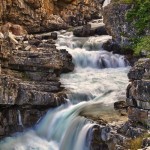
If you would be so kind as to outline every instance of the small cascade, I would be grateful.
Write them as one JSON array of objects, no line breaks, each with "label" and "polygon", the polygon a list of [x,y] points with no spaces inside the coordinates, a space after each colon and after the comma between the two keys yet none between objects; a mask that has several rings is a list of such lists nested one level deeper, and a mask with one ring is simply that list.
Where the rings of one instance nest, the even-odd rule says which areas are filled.
[{"label": "small cascade", "polygon": [[103,7],[107,6],[111,1],[112,0],[105,0],[103,4]]},{"label": "small cascade", "polygon": [[94,68],[102,69],[105,68],[111,68],[124,67],[128,65],[127,61],[126,60],[123,56],[117,54],[113,54],[110,52],[105,51],[102,47],[102,44],[108,40],[112,37],[107,35],[103,36],[98,36],[86,38],[78,38],[78,39],[71,34],[73,33],[67,32],[63,34],[63,35],[59,33],[58,36],[59,38],[56,45],[58,49],[65,49],[72,55],[73,59],[73,61],[76,67],[87,68],[87,67]]},{"label": "small cascade", "polygon": [[18,114],[18,124],[23,127],[24,127],[22,122],[22,118],[21,115],[20,110],[17,110]]}]

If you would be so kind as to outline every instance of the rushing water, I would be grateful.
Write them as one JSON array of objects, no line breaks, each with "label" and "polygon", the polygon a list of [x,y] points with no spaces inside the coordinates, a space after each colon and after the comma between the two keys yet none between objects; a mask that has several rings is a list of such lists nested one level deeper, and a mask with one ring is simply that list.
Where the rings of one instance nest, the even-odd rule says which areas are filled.
[{"label": "rushing water", "polygon": [[105,0],[103,6],[104,7],[108,5],[111,1],[112,0]]},{"label": "rushing water", "polygon": [[[64,104],[57,108],[50,109],[47,113],[34,128],[23,133],[7,138],[0,143],[0,150],[90,150],[90,140],[92,133],[92,128],[95,124],[95,123],[82,116],[97,116],[104,117],[108,118],[113,116],[113,103],[118,100],[121,100],[125,98],[125,89],[128,81],[126,75],[128,71],[127,63],[124,58],[125,57],[102,50],[102,43],[106,41],[112,37],[106,36],[82,38],[78,38],[73,36],[72,32],[67,32],[63,31],[58,33],[58,39],[56,45],[58,49],[65,49],[72,55],[75,66],[74,72],[62,75],[61,78],[62,86],[65,86],[68,90],[68,102]],[[22,125],[20,112],[18,111],[19,124]]]}]

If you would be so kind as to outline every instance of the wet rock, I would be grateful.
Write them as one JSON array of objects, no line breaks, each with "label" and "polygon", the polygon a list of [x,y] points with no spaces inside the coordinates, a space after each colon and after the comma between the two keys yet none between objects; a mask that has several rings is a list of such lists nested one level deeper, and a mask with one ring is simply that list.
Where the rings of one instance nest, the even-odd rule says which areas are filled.
[{"label": "wet rock", "polygon": [[87,37],[91,35],[91,26],[89,23],[88,25],[84,25],[83,27],[78,28],[73,31],[73,34],[78,37]]},{"label": "wet rock", "polygon": [[51,38],[54,40],[57,40],[57,33],[56,32],[52,32],[51,34]]},{"label": "wet rock", "polygon": [[114,103],[114,108],[117,109],[123,109],[127,108],[127,105],[125,101],[119,101]]},{"label": "wet rock", "polygon": [[96,28],[95,29],[95,34],[98,35],[108,35],[108,34],[105,28],[105,24],[104,26],[100,26]]},{"label": "wet rock", "polygon": [[106,32],[105,26],[99,25],[101,26],[96,27],[92,27],[91,24],[86,24],[88,25],[85,25],[81,27],[75,28],[73,32],[74,35],[78,37],[85,37],[97,35],[107,35],[107,30]]}]

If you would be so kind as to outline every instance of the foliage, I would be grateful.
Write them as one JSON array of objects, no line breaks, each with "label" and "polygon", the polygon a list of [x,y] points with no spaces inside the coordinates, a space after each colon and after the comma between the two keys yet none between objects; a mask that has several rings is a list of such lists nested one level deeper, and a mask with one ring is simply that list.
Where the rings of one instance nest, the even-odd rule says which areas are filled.
[{"label": "foliage", "polygon": [[128,4],[133,3],[133,0],[113,0],[113,2],[122,3]]},{"label": "foliage", "polygon": [[150,53],[150,36],[144,36],[140,38],[135,40],[135,42],[133,48],[135,52],[136,55],[139,55],[141,51],[149,51]]},{"label": "foliage", "polygon": [[150,29],[150,0],[134,0],[133,3],[133,7],[129,12],[128,10],[127,16],[127,20],[133,23],[133,24],[136,28],[138,32],[137,32],[140,36],[140,34],[144,34],[143,33],[146,29]]},{"label": "foliage", "polygon": [[[129,12],[128,10],[127,17],[126,15],[128,21],[132,23],[135,27],[137,31],[137,37],[133,39],[132,40],[132,46],[134,50],[135,54],[135,55],[139,55],[141,51],[150,51],[150,36],[147,36],[145,34],[146,30],[150,30],[150,1],[148,0],[134,0],[133,2],[132,0],[133,6],[132,8]],[[143,36],[144,34],[145,36]]]},{"label": "foliage", "polygon": [[146,133],[145,134],[141,136],[130,141],[130,149],[132,150],[136,150],[141,149],[143,139],[146,138],[150,137],[150,135]]}]

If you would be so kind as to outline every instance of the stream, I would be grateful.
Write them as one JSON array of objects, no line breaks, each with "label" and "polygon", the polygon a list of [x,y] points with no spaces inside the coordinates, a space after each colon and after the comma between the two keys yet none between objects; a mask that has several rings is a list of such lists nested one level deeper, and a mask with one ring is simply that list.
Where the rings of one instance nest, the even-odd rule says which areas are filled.
[{"label": "stream", "polygon": [[[111,39],[111,37],[107,35],[103,36],[97,36],[82,38],[74,37],[72,32],[60,31],[58,34],[58,39],[56,45],[58,49],[65,49],[72,55],[75,66],[75,70],[73,72],[61,75],[61,80],[62,86],[66,88],[68,97],[67,103],[60,106],[56,108],[50,109],[42,119],[38,122],[36,126],[23,133],[18,133],[13,137],[9,137],[0,142],[0,150],[90,150],[90,141],[92,134],[92,128],[96,123],[87,118],[95,117],[99,117],[111,122],[119,120],[119,116],[113,108],[113,103],[116,101],[125,99],[125,90],[128,83],[127,74],[129,70],[128,64],[124,57],[120,55],[111,53],[106,51],[102,49],[102,44],[109,39]],[[20,115],[19,121],[22,126],[21,116]]]}]

